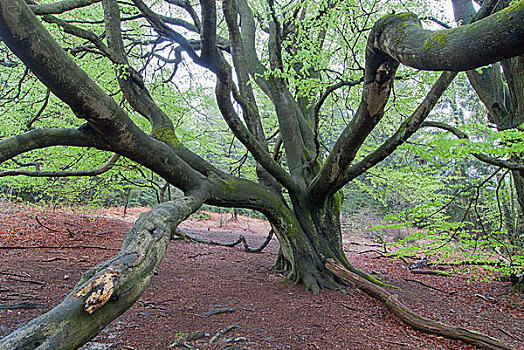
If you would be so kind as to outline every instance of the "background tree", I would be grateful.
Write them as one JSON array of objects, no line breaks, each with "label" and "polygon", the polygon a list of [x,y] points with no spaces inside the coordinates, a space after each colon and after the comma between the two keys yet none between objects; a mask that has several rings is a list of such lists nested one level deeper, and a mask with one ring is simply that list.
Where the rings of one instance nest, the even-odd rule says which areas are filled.
[{"label": "background tree", "polygon": [[[372,282],[378,282],[350,265],[343,252],[340,225],[341,187],[386,158],[418,130],[458,71],[469,70],[522,54],[524,50],[524,7],[522,0],[490,16],[494,8],[486,2],[474,19],[486,18],[465,26],[437,32],[422,29],[420,22],[414,14],[388,15],[376,21],[370,32],[363,52],[343,35],[352,27],[355,37],[361,37],[375,19],[370,14],[380,15],[378,2],[371,3],[369,13],[354,15],[360,5],[339,1],[277,3],[271,0],[266,3],[202,0],[194,7],[190,2],[176,0],[147,4],[140,0],[120,4],[115,0],[94,1],[70,0],[47,4],[25,3],[19,0],[1,0],[0,5],[0,35],[4,43],[55,96],[69,106],[77,121],[72,128],[34,129],[0,141],[0,163],[31,150],[55,146],[90,147],[119,154],[149,169],[183,192],[184,196],[158,206],[141,218],[126,236],[120,254],[86,273],[70,295],[57,307],[2,340],[0,348],[74,348],[85,342],[136,301],[147,285],[177,225],[203,204],[254,209],[267,217],[280,243],[280,252],[276,266],[289,278],[316,292],[323,287],[334,287],[339,280],[325,268],[326,259],[331,259]],[[231,175],[185,146],[176,133],[168,102],[156,98],[152,87],[168,62],[172,66],[168,80],[175,79],[178,66],[185,57],[207,70],[216,82],[215,93],[217,107],[232,133],[240,141],[256,162],[256,181]],[[396,74],[401,63],[418,69],[444,71],[415,110],[376,147],[369,149],[368,137],[384,117]],[[321,144],[321,129],[324,105],[337,89],[361,86],[358,106],[351,106],[348,121],[335,141],[332,135]],[[99,55],[112,64],[121,96],[88,74],[89,69],[69,54]],[[261,106],[269,101],[278,125],[278,138],[268,142],[267,128],[272,123],[263,119]],[[65,33],[73,36],[74,50],[65,39],[61,46],[53,36],[64,37]],[[132,114],[142,116],[149,124],[148,128],[133,121]],[[344,52],[334,60],[322,52]],[[87,12],[94,20],[82,19]],[[332,74],[339,68],[345,74]],[[36,17],[48,24],[48,30]],[[101,308],[94,318],[90,315]]]}]

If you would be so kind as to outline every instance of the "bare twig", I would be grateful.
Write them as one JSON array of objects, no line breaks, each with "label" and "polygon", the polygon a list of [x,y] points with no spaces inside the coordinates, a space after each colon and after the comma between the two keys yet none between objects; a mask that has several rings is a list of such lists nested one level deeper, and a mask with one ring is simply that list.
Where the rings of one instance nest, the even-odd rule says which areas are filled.
[{"label": "bare twig", "polygon": [[209,341],[212,342],[216,341],[216,340],[227,332],[233,329],[239,328],[239,326],[237,325],[232,325],[220,330],[211,337]]},{"label": "bare twig", "polygon": [[451,295],[452,295],[458,292],[455,291],[449,292],[446,291],[430,285],[418,280],[407,278],[406,277],[405,281],[414,282],[419,284],[430,289],[446,294]]}]

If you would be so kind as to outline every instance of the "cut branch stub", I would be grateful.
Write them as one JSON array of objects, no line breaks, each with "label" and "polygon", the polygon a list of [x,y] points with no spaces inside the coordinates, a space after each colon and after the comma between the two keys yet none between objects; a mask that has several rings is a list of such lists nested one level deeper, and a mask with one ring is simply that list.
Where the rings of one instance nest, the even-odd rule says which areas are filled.
[{"label": "cut branch stub", "polygon": [[115,272],[107,272],[102,275],[98,276],[73,295],[79,298],[86,296],[84,308],[88,314],[90,314],[99,309],[105,304],[106,304],[114,293],[117,279],[119,275]]}]

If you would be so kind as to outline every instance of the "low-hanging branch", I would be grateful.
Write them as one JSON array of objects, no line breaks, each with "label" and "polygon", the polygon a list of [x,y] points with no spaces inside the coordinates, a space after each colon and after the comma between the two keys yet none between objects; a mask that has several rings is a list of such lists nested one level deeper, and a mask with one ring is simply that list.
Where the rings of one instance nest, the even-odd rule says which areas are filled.
[{"label": "low-hanging branch", "polygon": [[14,170],[0,171],[0,177],[11,176],[17,176],[42,177],[78,177],[89,176],[87,177],[96,176],[102,174],[112,169],[120,157],[120,155],[115,153],[109,159],[106,163],[99,167],[94,169],[88,170],[57,171],[38,171]]}]

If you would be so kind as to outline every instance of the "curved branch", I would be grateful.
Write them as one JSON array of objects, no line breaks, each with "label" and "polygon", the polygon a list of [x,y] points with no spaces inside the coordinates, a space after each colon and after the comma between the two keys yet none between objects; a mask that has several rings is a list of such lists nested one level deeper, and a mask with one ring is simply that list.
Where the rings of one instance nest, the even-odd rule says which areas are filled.
[{"label": "curved branch", "polygon": [[155,270],[161,261],[177,225],[198,209],[206,198],[202,193],[194,193],[171,202],[160,204],[147,213],[142,215],[125,237],[120,252],[108,260],[85,273],[69,295],[57,306],[45,314],[37,318],[0,340],[0,349],[17,349],[36,348],[44,350],[65,350],[78,348],[92,338],[114,319],[120,315],[135,303],[148,286]]},{"label": "curved branch", "polygon": [[457,28],[437,31],[423,30],[416,15],[408,14],[392,15],[384,17],[375,24],[375,47],[405,65],[422,70],[434,70],[467,71],[519,55],[524,54],[524,4],[522,0],[496,13],[476,22]]},{"label": "curved branch", "polygon": [[381,119],[391,91],[392,81],[400,63],[413,67],[426,70],[449,70],[453,71],[468,70],[510,57],[524,53],[524,1],[521,0],[512,6],[467,26],[441,31],[430,31],[422,29],[416,16],[412,14],[389,15],[376,22],[369,36],[366,51],[366,65],[364,85],[361,102],[354,118],[342,133],[320,172],[309,187],[310,194],[315,201],[321,202],[331,193],[342,185],[349,167],[366,138]]},{"label": "curved branch", "polygon": [[63,0],[58,2],[43,4],[33,4],[29,5],[30,9],[32,10],[35,15],[40,15],[61,14],[68,11],[88,6],[101,1],[102,0]]},{"label": "curved branch", "polygon": [[34,129],[25,133],[7,138],[0,141],[0,164],[21,154],[32,150],[55,146],[65,146],[94,147],[101,148],[101,140],[95,132],[86,125],[77,129]]},{"label": "curved branch", "polygon": [[33,128],[33,123],[35,123],[41,116],[45,110],[49,102],[51,93],[49,89],[46,89],[46,92],[42,106],[40,108],[34,117],[29,120],[26,124],[26,129],[29,130]]},{"label": "curved branch", "polygon": [[189,1],[185,0],[164,0],[169,3],[177,6],[186,10],[191,17],[194,23],[194,25],[197,29],[197,32],[200,33],[201,31],[202,26],[199,18],[196,12]]},{"label": "curved branch", "polygon": [[[492,157],[485,154],[479,153],[471,153],[474,157],[483,162],[491,165],[511,170],[518,171],[524,174],[524,165]],[[427,121],[422,124],[422,127],[432,127],[441,129],[450,132],[458,138],[468,140],[469,136],[456,127],[440,122],[431,121]]]},{"label": "curved branch", "polygon": [[126,99],[133,108],[150,121],[153,131],[162,128],[174,129],[172,121],[156,104],[153,100],[140,75],[135,69],[131,67],[125,52],[124,45],[122,38],[121,27],[120,11],[116,0],[103,0],[105,24],[108,44],[115,54],[117,74],[117,79]]},{"label": "curved branch", "polygon": [[394,134],[375,150],[357,163],[349,167],[340,182],[335,185],[335,189],[339,189],[346,183],[360,175],[380,162],[390,155],[420,128],[425,119],[433,108],[440,97],[454,79],[457,73],[453,72],[444,72],[433,86],[424,99],[414,112],[400,126]]},{"label": "curved branch", "polygon": [[315,118],[318,118],[319,113],[322,106],[326,100],[332,93],[341,88],[347,86],[352,87],[357,85],[363,82],[364,78],[363,77],[358,80],[352,80],[348,81],[344,80],[330,86],[329,85],[319,99],[315,106],[314,113]]},{"label": "curved branch", "polygon": [[64,171],[32,171],[16,170],[0,171],[0,177],[11,176],[18,176],[20,175],[32,177],[71,177],[96,176],[106,172],[113,168],[116,163],[120,157],[120,155],[115,153],[109,159],[106,163],[99,167],[94,169],[88,170]]},{"label": "curved branch", "polygon": [[[173,148],[147,135],[134,123],[120,106],[110,97],[71,59],[43,26],[22,0],[1,0],[0,5],[0,34],[7,45],[56,96],[69,105],[77,116],[88,121],[95,132],[102,136],[104,142],[97,146],[101,149],[116,152],[143,165],[156,172],[175,186],[186,191],[199,188],[203,176],[179,157]],[[151,153],[158,156],[151,158]]]},{"label": "curved branch", "polygon": [[251,153],[255,159],[260,164],[285,187],[292,191],[298,191],[297,185],[292,177],[273,159],[269,153],[258,141],[252,133],[247,130],[235,111],[230,98],[231,85],[218,78],[216,89],[217,104],[226,122],[233,133]]},{"label": "curved branch", "polygon": [[168,26],[166,24],[162,17],[151,10],[143,1],[139,0],[132,0],[136,7],[141,11],[144,16],[151,24],[159,34],[176,42],[185,50],[193,61],[200,65],[204,64],[202,60],[197,54],[190,43],[181,35]]},{"label": "curved branch", "polygon": [[344,266],[329,258],[326,263],[327,268],[343,280],[355,287],[363,291],[370,296],[385,303],[387,307],[403,321],[414,328],[421,331],[444,336],[448,338],[460,340],[467,343],[476,345],[485,349],[498,350],[511,350],[513,348],[495,339],[483,334],[466,328],[449,326],[424,317],[418,314],[412,310],[399,299],[398,295],[389,292],[383,288],[364,279],[352,272],[347,270]]}]

